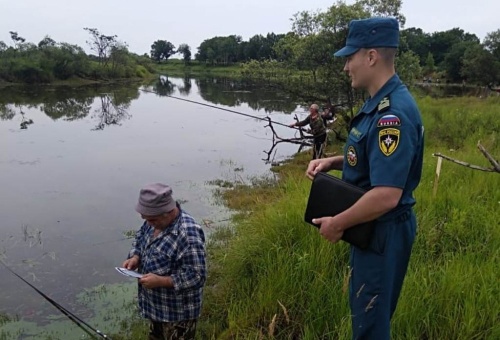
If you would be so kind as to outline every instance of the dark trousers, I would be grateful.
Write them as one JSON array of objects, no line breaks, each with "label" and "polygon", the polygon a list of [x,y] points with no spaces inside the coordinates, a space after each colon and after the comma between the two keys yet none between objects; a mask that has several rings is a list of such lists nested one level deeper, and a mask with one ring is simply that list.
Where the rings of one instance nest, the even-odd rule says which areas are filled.
[{"label": "dark trousers", "polygon": [[323,154],[324,144],[326,140],[327,134],[325,133],[319,136],[315,136],[314,139],[313,154],[312,158],[313,160],[319,158],[321,158]]},{"label": "dark trousers", "polygon": [[150,327],[149,340],[195,340],[196,322],[198,320],[185,320],[187,321],[173,322],[159,322],[151,321]]},{"label": "dark trousers", "polygon": [[401,215],[391,220],[376,223],[373,238],[368,249],[364,250],[351,246],[351,254],[350,263],[352,272],[349,295],[352,317],[353,339],[359,340],[363,339],[390,340],[390,321],[395,310],[406,272],[416,231],[416,218],[411,209]]}]

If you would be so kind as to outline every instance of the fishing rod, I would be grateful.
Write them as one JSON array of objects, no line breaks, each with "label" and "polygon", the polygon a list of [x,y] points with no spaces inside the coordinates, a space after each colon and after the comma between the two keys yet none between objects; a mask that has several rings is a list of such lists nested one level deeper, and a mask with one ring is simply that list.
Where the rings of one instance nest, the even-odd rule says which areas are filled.
[{"label": "fishing rod", "polygon": [[[163,95],[163,94],[160,96],[164,96],[175,99],[191,103],[204,106],[221,110],[252,118],[269,122],[279,125],[294,129],[298,129],[299,128],[289,126],[289,125],[282,123],[274,121],[267,117],[265,118],[252,115],[229,109],[224,108],[217,106],[203,103],[171,95]],[[156,92],[144,89],[139,89],[145,92],[155,94],[159,94]]]},{"label": "fishing rod", "polygon": [[[88,330],[91,330],[102,338],[111,339],[107,335],[103,333],[99,330],[94,328],[74,314],[65,308],[42,292],[37,288],[19,275],[13,270],[0,258],[0,263],[2,263],[5,268],[33,289],[40,295],[55,307],[63,314],[66,316],[80,328],[93,338],[96,336]],[[86,326],[87,328],[83,327]]]},{"label": "fishing rod", "polygon": [[[203,103],[171,95],[163,95],[163,94],[160,96],[164,96],[175,99],[191,103],[204,106],[221,110],[245,116],[256,119],[274,123],[275,124],[283,126],[294,129],[297,129],[294,127],[292,127],[286,124],[274,121],[267,117],[267,118],[260,117],[248,114],[233,110],[224,108],[217,106]],[[139,89],[145,92],[155,94],[159,94],[156,92],[144,89]]]}]

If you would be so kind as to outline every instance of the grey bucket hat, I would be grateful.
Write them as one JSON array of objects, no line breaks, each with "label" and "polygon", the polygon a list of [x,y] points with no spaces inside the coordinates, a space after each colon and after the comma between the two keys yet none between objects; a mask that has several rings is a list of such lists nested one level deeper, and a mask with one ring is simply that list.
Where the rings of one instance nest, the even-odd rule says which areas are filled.
[{"label": "grey bucket hat", "polygon": [[135,210],[139,213],[146,216],[158,216],[171,211],[176,207],[176,203],[172,196],[172,189],[167,185],[159,183],[154,183],[145,186],[141,189],[138,201],[136,205]]}]

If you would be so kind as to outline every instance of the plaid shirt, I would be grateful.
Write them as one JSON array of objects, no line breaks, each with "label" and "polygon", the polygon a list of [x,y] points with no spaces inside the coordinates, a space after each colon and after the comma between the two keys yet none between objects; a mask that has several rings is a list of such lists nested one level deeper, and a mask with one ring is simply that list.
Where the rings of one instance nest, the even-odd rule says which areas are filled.
[{"label": "plaid shirt", "polygon": [[189,214],[180,209],[179,216],[163,231],[154,239],[153,234],[154,229],[145,222],[137,233],[132,249],[129,254],[129,258],[135,255],[139,255],[140,261],[138,271],[143,274],[152,273],[163,276],[171,276],[174,288],[159,287],[161,288],[148,289],[138,284],[138,301],[141,314],[144,318],[159,322],[176,322],[186,320],[197,319],[200,315],[204,283],[206,279],[205,246],[205,237],[202,229]]}]

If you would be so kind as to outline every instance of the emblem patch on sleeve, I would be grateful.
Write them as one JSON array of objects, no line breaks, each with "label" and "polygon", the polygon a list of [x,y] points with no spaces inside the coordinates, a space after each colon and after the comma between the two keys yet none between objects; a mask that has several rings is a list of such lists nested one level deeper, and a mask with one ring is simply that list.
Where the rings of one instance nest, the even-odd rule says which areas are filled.
[{"label": "emblem patch on sleeve", "polygon": [[348,147],[347,152],[347,161],[350,166],[355,166],[357,163],[357,156],[355,148],[352,145]]},{"label": "emblem patch on sleeve", "polygon": [[388,114],[390,115],[385,115],[378,120],[377,127],[381,127],[400,126],[401,124],[401,122],[398,116],[392,115]]},{"label": "emblem patch on sleeve", "polygon": [[379,131],[379,145],[380,149],[385,156],[389,156],[394,153],[398,146],[400,137],[400,130],[393,128],[386,128],[388,129],[383,129]]}]

